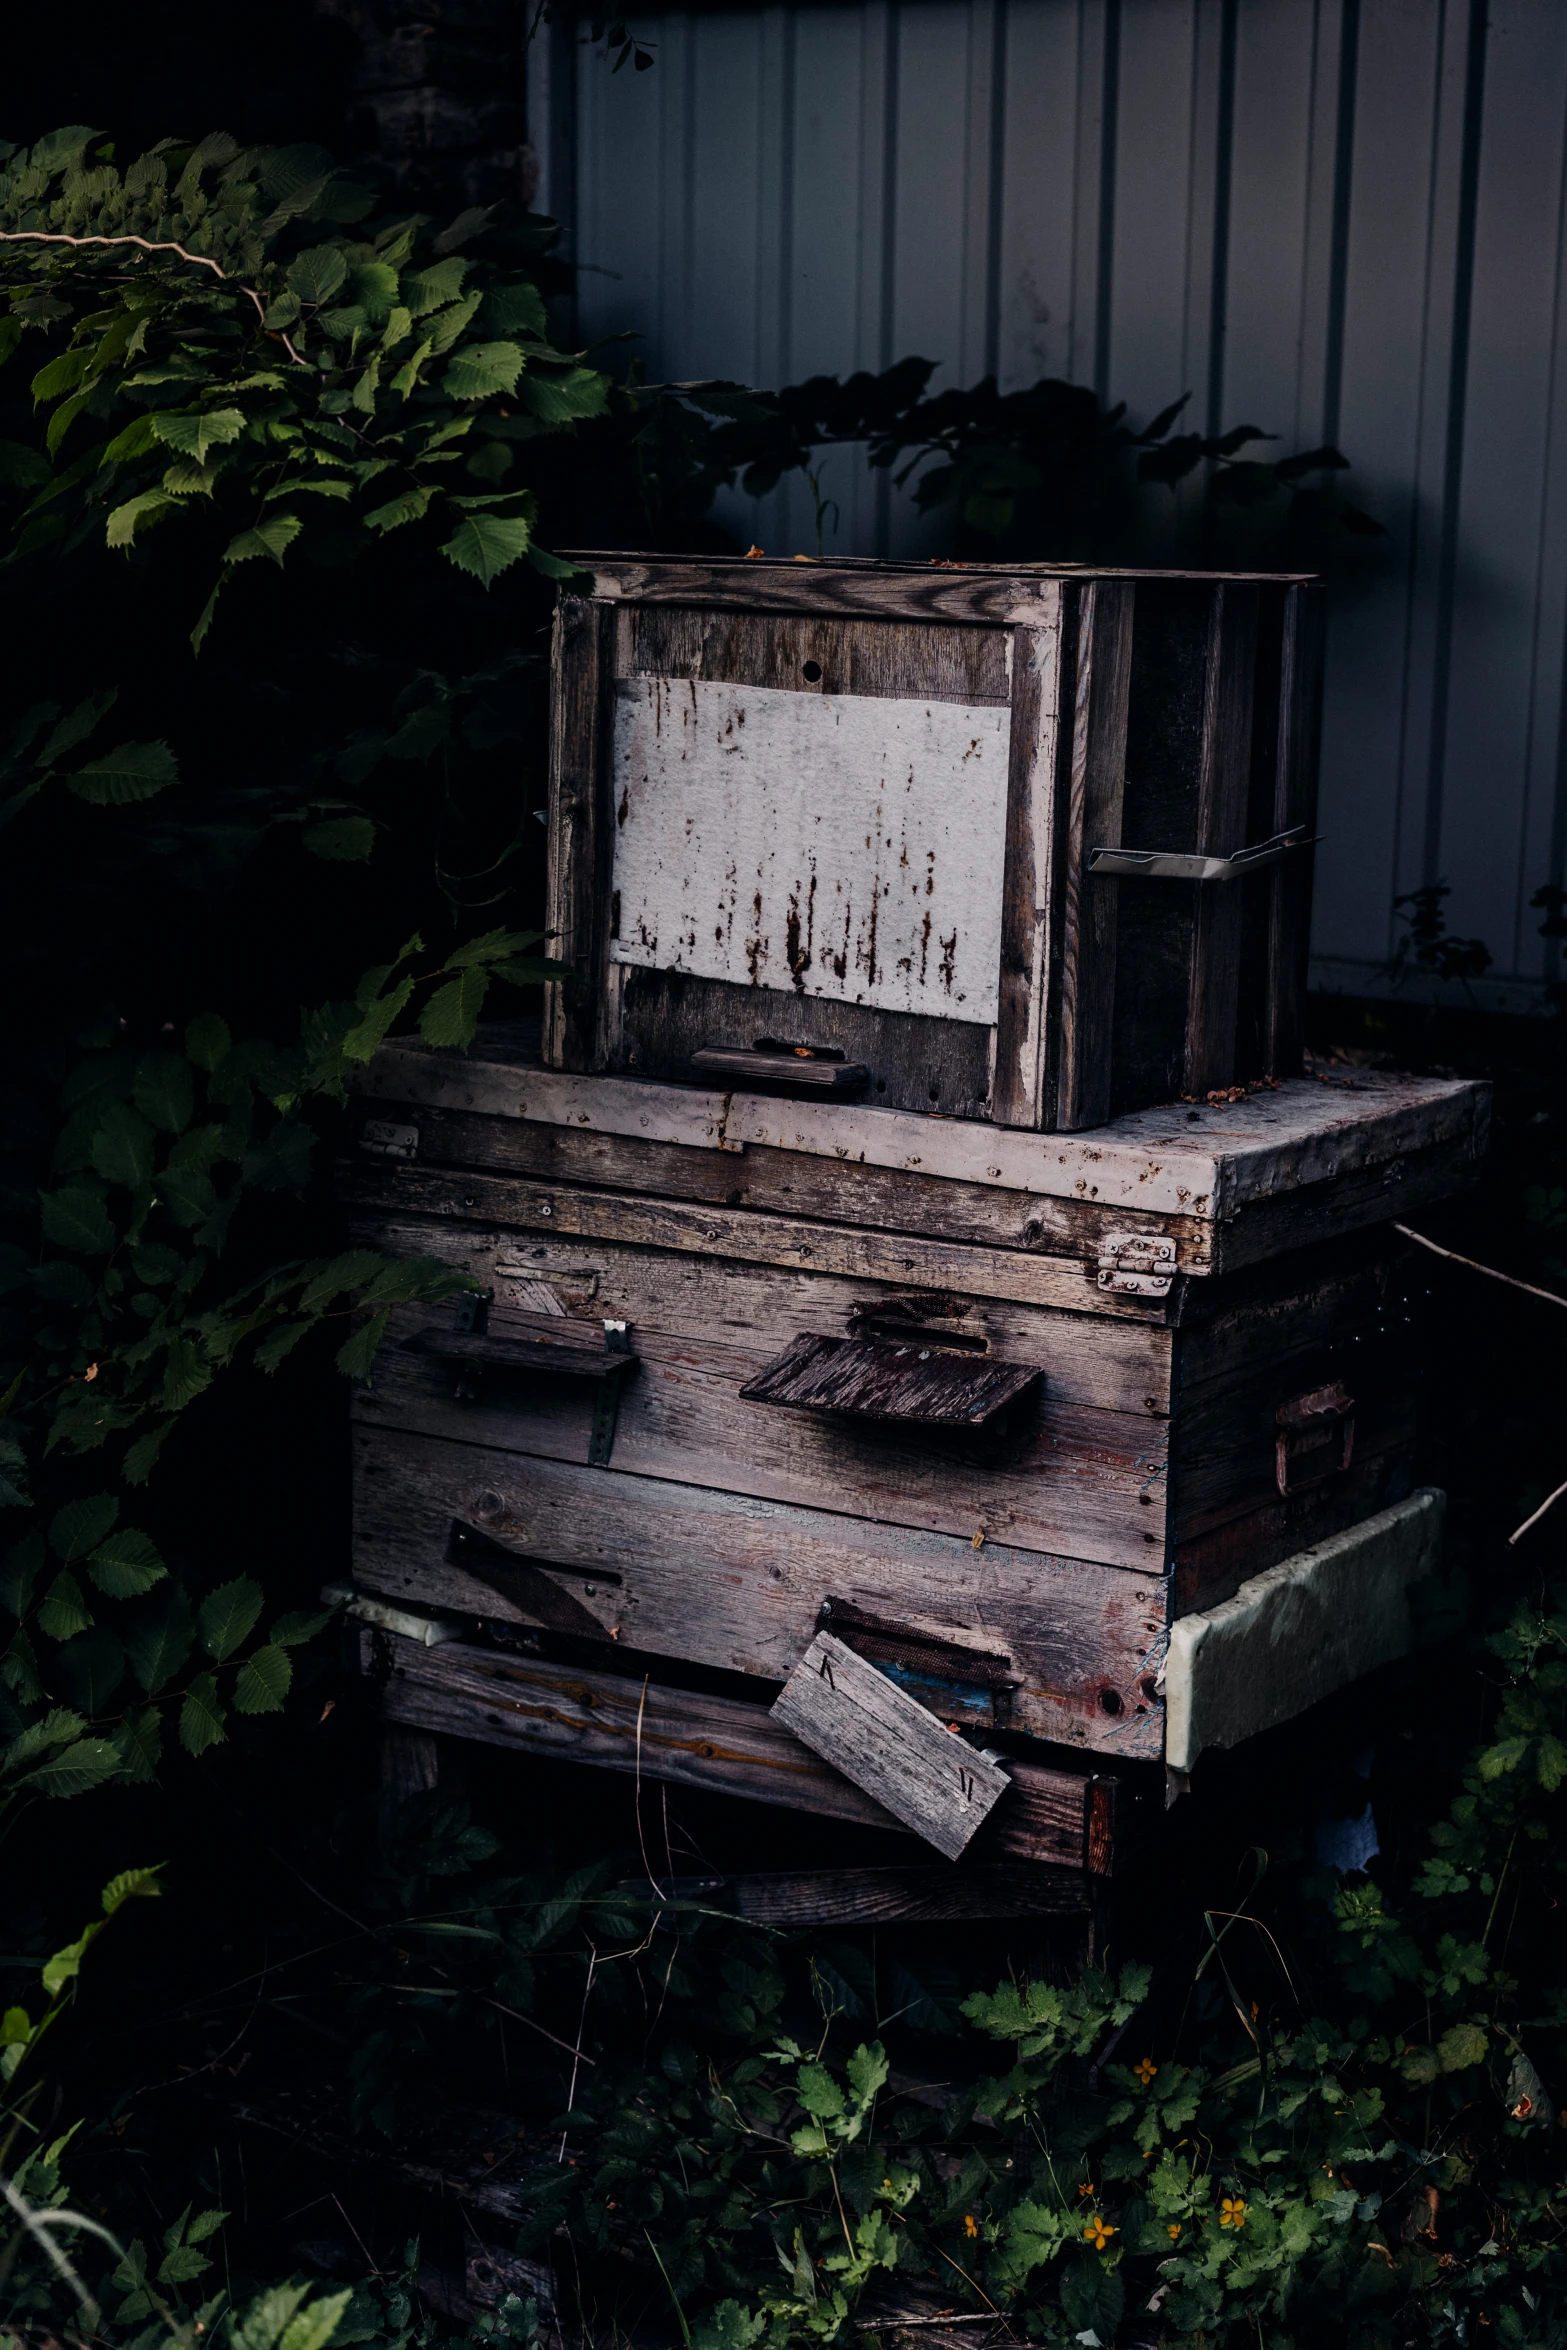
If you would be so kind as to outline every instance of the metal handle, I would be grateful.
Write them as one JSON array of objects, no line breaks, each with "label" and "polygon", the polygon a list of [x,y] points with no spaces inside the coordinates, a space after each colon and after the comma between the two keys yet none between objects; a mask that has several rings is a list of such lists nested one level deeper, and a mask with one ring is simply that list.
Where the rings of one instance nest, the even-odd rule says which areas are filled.
[{"label": "metal handle", "polygon": [[1100,847],[1089,852],[1088,872],[1114,877],[1171,879],[1198,883],[1238,879],[1279,861],[1295,850],[1314,845],[1306,836],[1304,826],[1296,826],[1265,841],[1224,856]]}]

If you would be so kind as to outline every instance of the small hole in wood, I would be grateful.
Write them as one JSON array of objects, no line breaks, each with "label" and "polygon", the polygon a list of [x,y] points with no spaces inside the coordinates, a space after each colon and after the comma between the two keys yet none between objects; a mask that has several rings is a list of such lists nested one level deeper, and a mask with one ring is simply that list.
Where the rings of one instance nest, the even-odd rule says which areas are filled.
[{"label": "small hole in wood", "polygon": [[1102,1711],[1109,1715],[1118,1715],[1124,1705],[1120,1692],[1112,1688],[1106,1688],[1100,1691],[1099,1702]]},{"label": "small hole in wood", "polygon": [[819,682],[823,674],[821,665],[816,660],[806,660],[802,667],[802,675],[808,682],[813,683]]},{"label": "small hole in wood", "polygon": [[1158,1694],[1156,1681],[1153,1676],[1145,1676],[1139,1684],[1144,1697],[1150,1701],[1154,1700]]}]

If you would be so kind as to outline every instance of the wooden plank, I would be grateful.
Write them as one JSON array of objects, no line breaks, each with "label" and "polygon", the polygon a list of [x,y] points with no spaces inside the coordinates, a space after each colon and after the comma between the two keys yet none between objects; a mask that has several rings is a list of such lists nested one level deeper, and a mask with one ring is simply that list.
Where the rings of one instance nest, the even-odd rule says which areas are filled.
[{"label": "wooden plank", "polygon": [[1059,1070],[1053,1124],[1066,1132],[1104,1125],[1111,1115],[1111,1038],[1115,988],[1118,882],[1088,873],[1088,860],[1094,848],[1121,846],[1135,590],[1130,585],[1096,580],[1082,591],[1079,613],[1071,773],[1062,877]]},{"label": "wooden plank", "polygon": [[[1293,586],[1285,598],[1273,831],[1304,825],[1308,837],[1315,831],[1322,693],[1321,658],[1323,599],[1318,587]],[[1314,856],[1308,853],[1285,861],[1273,871],[1269,884],[1264,1070],[1274,1076],[1293,1076],[1300,1070],[1303,1051]]]},{"label": "wooden plank", "polygon": [[[1050,587],[1059,580],[1085,577],[1134,581],[1151,575],[1128,567],[1087,573],[1074,564],[1001,566],[851,561],[796,563],[792,560],[716,557],[651,558],[641,554],[583,550],[568,557],[594,576],[594,596],[612,603],[668,603],[763,612],[815,612],[857,617],[1031,625],[1038,621]],[[1154,577],[1265,579],[1281,575],[1239,572],[1212,574],[1156,573]]]},{"label": "wooden plank", "polygon": [[545,916],[551,956],[570,965],[572,975],[545,985],[543,1056],[551,1068],[589,1069],[601,1062],[603,932],[608,905],[611,841],[607,805],[609,694],[613,672],[614,616],[612,609],[563,593],[558,602],[553,643],[548,820],[549,858]]},{"label": "wooden plank", "polygon": [[[660,1909],[732,1910],[740,1916],[782,1931],[823,1924],[866,1925],[904,1921],[934,1922],[1089,1914],[1093,1903],[1087,1879],[1078,1869],[999,1863],[967,1864],[962,1866],[854,1869],[660,1879],[654,1889]],[[622,1889],[630,1898],[648,1898],[648,1883],[630,1879]]]},{"label": "wooden plank", "polygon": [[1047,1124],[1052,960],[1051,909],[1056,810],[1063,739],[1061,701],[1066,674],[1063,601],[1058,592],[1056,608],[1041,627],[1015,629],[1012,638],[1012,703],[999,988],[991,1114],[1000,1125],[1039,1130]]},{"label": "wooden plank", "polygon": [[[1253,690],[1259,613],[1258,589],[1221,583],[1214,592],[1205,695],[1197,819],[1196,853],[1228,856],[1245,845],[1250,777]],[[1196,885],[1188,984],[1183,1094],[1197,1097],[1234,1081],[1241,943],[1246,884],[1220,883]]]},{"label": "wooden plank", "polygon": [[[497,1308],[554,1318],[552,1329],[591,1330],[591,1342],[602,1349],[601,1318],[631,1323],[634,1346],[649,1332],[705,1335],[769,1353],[785,1347],[803,1329],[886,1337],[923,1329],[958,1338],[980,1355],[1048,1364],[1052,1393],[1058,1400],[1159,1417],[1167,1411],[1173,1340],[1169,1330],[1110,1317],[1068,1315],[1058,1310],[735,1261],[708,1254],[676,1254],[615,1242],[525,1236],[385,1213],[355,1218],[355,1240],[401,1257],[437,1255],[494,1291]],[[1224,1334],[1212,1342],[1222,1362],[1227,1345],[1245,1346],[1257,1307],[1225,1317]],[[1187,1380],[1208,1376],[1207,1357]]]},{"label": "wooden plank", "polygon": [[[840,1509],[891,1525],[968,1537],[981,1526],[997,1540],[1151,1575],[1163,1571],[1167,1515],[1168,1422],[1150,1415],[1101,1411],[1044,1399],[1019,1406],[1019,1424],[999,1436],[873,1422],[818,1412],[775,1411],[741,1398],[741,1389],[767,1365],[761,1350],[694,1336],[637,1332],[637,1374],[622,1392],[614,1440],[614,1466],[623,1472],[809,1506],[825,1495]],[[450,1372],[438,1360],[392,1346],[377,1361],[374,1388],[356,1406],[366,1420],[538,1458],[585,1465],[592,1459],[595,1414],[593,1388],[581,1381],[540,1382],[490,1367],[476,1401],[454,1399]]]},{"label": "wooden plank", "polygon": [[760,1146],[989,1184],[1031,1195],[1210,1220],[1227,1219],[1249,1204],[1361,1166],[1384,1164],[1465,1136],[1484,1155],[1491,1088],[1482,1082],[1357,1069],[1326,1080],[1295,1078],[1195,1115],[1178,1099],[1126,1115],[1090,1136],[1036,1136],[976,1123],[848,1104],[802,1104],[611,1077],[587,1078],[540,1069],[531,1034],[503,1029],[479,1059],[400,1040],[380,1053],[357,1087],[370,1100],[431,1105],[724,1149]]},{"label": "wooden plank", "polygon": [[613,760],[615,818],[609,956],[618,962],[901,1012],[995,1023],[1011,713],[993,706],[822,694],[697,678],[637,677],[616,681]]},{"label": "wooden plank", "polygon": [[1001,1766],[945,1728],[887,1676],[832,1635],[819,1633],[772,1705],[771,1716],[948,1859],[957,1860],[988,1813],[1008,1791],[1009,1781]]},{"label": "wooden plank", "polygon": [[353,1430],[356,1581],[399,1602],[528,1627],[543,1620],[522,1580],[507,1589],[487,1558],[485,1581],[467,1572],[451,1540],[454,1522],[472,1527],[524,1558],[597,1618],[605,1641],[781,1684],[810,1643],[826,1596],[884,1618],[919,1618],[1008,1652],[1021,1679],[1010,1695],[1010,1727],[1064,1745],[1132,1757],[1158,1752],[1162,1728],[1149,1665],[1165,1627],[1165,1586],[1152,1578],[987,1538],[977,1550],[971,1539],[850,1517],[816,1506],[773,1503],[730,1491],[571,1465],[365,1424]]},{"label": "wooden plank", "polygon": [[767,614],[654,604],[627,608],[623,674],[715,680],[827,696],[849,695],[893,699],[923,698],[964,705],[1016,706],[1008,681],[1008,639],[1000,627],[926,625],[915,628],[890,620],[844,621],[813,613]]},{"label": "wooden plank", "polygon": [[[643,1677],[597,1672],[460,1644],[431,1652],[387,1635],[363,1635],[360,1670],[379,1683],[383,1716],[413,1727],[522,1751],[553,1754],[609,1769],[890,1830],[899,1825],[882,1807],[818,1757],[758,1703],[679,1689]],[[1084,1782],[1064,1772],[1022,1762],[1013,1765],[1013,1792],[984,1837],[985,1858],[1081,1865]]]},{"label": "wooden plank", "polygon": [[[428,1169],[467,1168],[532,1176],[543,1180],[710,1203],[1027,1251],[1089,1261],[1107,1233],[1127,1231],[1174,1237],[1182,1271],[1206,1270],[1215,1228],[1194,1216],[1169,1217],[1089,1200],[1067,1202],[967,1181],[756,1145],[724,1153],[513,1119],[410,1106],[419,1157]],[[384,1200],[388,1212],[397,1212],[400,1195],[391,1171],[377,1154],[380,1189],[368,1163],[350,1162],[343,1181],[355,1198]],[[1137,1319],[1162,1318],[1152,1301],[1143,1300]]]},{"label": "wooden plank", "polygon": [[1044,1379],[1040,1367],[989,1361],[935,1345],[804,1333],[740,1390],[741,1400],[788,1408],[845,1414],[881,1422],[956,1428],[985,1427],[1014,1406]]}]

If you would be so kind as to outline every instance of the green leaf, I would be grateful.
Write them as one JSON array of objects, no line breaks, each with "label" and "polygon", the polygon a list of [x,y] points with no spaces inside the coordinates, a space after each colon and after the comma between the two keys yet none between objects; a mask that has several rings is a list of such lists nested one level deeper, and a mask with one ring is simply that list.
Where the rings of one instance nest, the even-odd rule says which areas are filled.
[{"label": "green leaf", "polygon": [[179,1335],[169,1343],[159,1399],[162,1410],[173,1412],[181,1410],[210,1386],[212,1374],[195,1339]]},{"label": "green leaf", "polygon": [[160,1131],[179,1135],[190,1121],[194,1106],[193,1085],[188,1059],[170,1051],[148,1053],[138,1062],[132,1095],[137,1109]]},{"label": "green leaf", "polygon": [[139,1437],[128,1447],[124,1462],[124,1474],[126,1483],[139,1486],[146,1483],[162,1446],[175,1422],[169,1418]]},{"label": "green leaf", "polygon": [[125,1645],[132,1669],[145,1692],[151,1697],[164,1688],[182,1668],[195,1642],[195,1625],[188,1598],[178,1585],[170,1584],[157,1615],[139,1620],[126,1635]]},{"label": "green leaf", "polygon": [[523,334],[535,339],[543,339],[548,331],[544,299],[538,286],[523,279],[508,283],[492,284],[486,292],[481,315],[482,328],[487,332],[504,335]]},{"label": "green leaf", "polygon": [[0,1766],[9,1774],[16,1772],[24,1764],[79,1737],[88,1727],[82,1716],[68,1708],[53,1708],[43,1720],[28,1725],[0,1754]]},{"label": "green leaf", "polygon": [[238,1711],[246,1715],[281,1711],[292,1680],[293,1666],[285,1648],[278,1645],[267,1645],[258,1650],[241,1668],[236,1680],[234,1702]]},{"label": "green leaf", "polygon": [[112,1494],[101,1494],[69,1501],[57,1510],[49,1528],[49,1542],[57,1556],[68,1565],[76,1563],[103,1542],[118,1519],[118,1502]]},{"label": "green leaf", "polygon": [[362,1020],[349,1030],[343,1040],[342,1051],[345,1058],[368,1063],[374,1056],[391,1026],[406,1005],[413,991],[413,979],[406,975],[392,990],[369,1005]]},{"label": "green leaf", "polygon": [[35,406],[75,389],[81,382],[92,354],[86,347],[79,347],[68,350],[46,364],[33,378],[31,386]]},{"label": "green leaf", "polygon": [[433,487],[420,485],[404,491],[389,501],[367,513],[364,518],[366,525],[382,534],[423,517],[436,493]]},{"label": "green leaf", "polygon": [[252,529],[237,535],[230,541],[223,558],[225,564],[233,564],[259,557],[269,558],[281,568],[287,549],[301,533],[303,525],[296,515],[285,512],[269,517]]},{"label": "green leaf", "polygon": [[[84,1793],[120,1773],[121,1759],[115,1744],[103,1738],[89,1738],[74,1743],[19,1782],[30,1793],[56,1799],[65,1799]],[[51,1968],[68,1954],[60,1953],[50,1963]],[[48,1968],[44,1978],[48,1987]]]},{"label": "green leaf", "polygon": [[113,1734],[113,1741],[121,1757],[125,1777],[134,1784],[148,1784],[155,1776],[162,1752],[162,1720],[156,1707],[143,1706],[130,1709],[125,1713]]},{"label": "green leaf", "polygon": [[489,985],[489,972],[476,964],[464,970],[459,976],[436,991],[420,1014],[418,1025],[421,1036],[432,1046],[465,1048],[472,1042]]},{"label": "green leaf", "polygon": [[36,488],[50,479],[50,468],[45,459],[32,449],[14,441],[0,441],[0,488],[19,490]]},{"label": "green leaf", "polygon": [[66,777],[69,789],[79,797],[95,805],[122,805],[146,801],[179,781],[178,761],[166,742],[127,743]]},{"label": "green leaf", "polygon": [[295,2312],[284,2326],[277,2342],[277,2350],[322,2350],[330,2342],[343,2315],[353,2297],[349,2289],[324,2296]]},{"label": "green leaf", "polygon": [[218,1698],[215,1680],[211,1674],[203,1672],[193,1678],[182,1706],[179,1724],[180,1742],[191,1755],[198,1756],[226,1738],[226,1712]]},{"label": "green leaf", "polygon": [[66,1569],[56,1575],[38,1608],[37,1622],[41,1630],[52,1640],[64,1641],[90,1626],[93,1620],[74,1576]]},{"label": "green leaf", "polygon": [[511,394],[525,365],[524,354],[516,344],[507,340],[466,346],[456,351],[449,362],[440,387],[451,399],[474,400],[497,394]]},{"label": "green leaf", "polygon": [[159,1882],[162,1863],[150,1867],[134,1868],[118,1872],[102,1890],[101,1907],[105,1917],[113,1916],[129,1899],[160,1897],[162,1888]]},{"label": "green leaf", "polygon": [[203,1601],[200,1611],[200,1633],[202,1644],[215,1661],[225,1662],[241,1646],[258,1619],[265,1601],[265,1595],[260,1585],[248,1577],[240,1576],[217,1588]]},{"label": "green leaf", "polygon": [[372,1315],[359,1325],[340,1349],[336,1357],[336,1367],[344,1375],[362,1382],[369,1379],[374,1358],[387,1328],[387,1317],[384,1313]]},{"label": "green leaf", "polygon": [[210,449],[237,441],[247,421],[240,410],[229,408],[203,411],[159,411],[152,417],[153,429],[159,441],[181,455],[204,463]]},{"label": "green leaf", "polygon": [[318,305],[331,299],[344,284],[347,276],[347,262],[340,246],[328,244],[314,247],[297,256],[288,269],[285,282],[301,302]]},{"label": "green leaf", "polygon": [[95,1627],[76,1636],[62,1647],[56,1664],[72,1703],[90,1718],[101,1715],[124,1678],[127,1663],[119,1637],[105,1627]]},{"label": "green leaf", "polygon": [[105,1255],[114,1247],[116,1235],[98,1193],[76,1186],[68,1186],[41,1196],[40,1211],[42,1227],[47,1238],[59,1246],[78,1254]]},{"label": "green leaf", "polygon": [[449,561],[487,586],[527,552],[531,539],[531,524],[521,517],[503,517],[490,513],[468,513],[441,550]]},{"label": "green leaf", "polygon": [[112,509],[106,520],[106,543],[112,549],[127,549],[132,546],[139,531],[152,526],[178,510],[179,500],[159,489],[148,489]]},{"label": "green leaf", "polygon": [[313,1638],[333,1620],[334,1610],[329,1609],[319,1612],[293,1611],[277,1619],[270,1631],[270,1643],[281,1646],[299,1645]]},{"label": "green leaf", "polygon": [[218,1014],[209,1012],[195,1016],[187,1025],[185,1039],[187,1056],[196,1066],[208,1073],[215,1071],[230,1050],[232,1041],[228,1026]]},{"label": "green leaf", "polygon": [[133,1529],[119,1529],[92,1551],[86,1561],[87,1571],[98,1588],[112,1598],[138,1597],[166,1577],[167,1569],[149,1536]]},{"label": "green leaf", "polygon": [[1490,2044],[1488,2034],[1482,2026],[1474,2023],[1462,2023],[1453,2026],[1441,2036],[1436,2045],[1436,2055],[1442,2070],[1448,2072],[1461,2071],[1484,2062],[1489,2054]]},{"label": "green leaf", "polygon": [[401,297],[412,318],[417,319],[459,297],[469,265],[464,259],[452,257],[404,277],[401,286]]},{"label": "green leaf", "polygon": [[351,815],[321,822],[306,828],[301,836],[303,845],[310,854],[332,861],[365,861],[371,856],[376,840],[376,825],[369,816]]},{"label": "green leaf", "polygon": [[139,1192],[151,1183],[154,1164],[154,1130],[138,1110],[127,1104],[114,1104],[107,1110],[94,1136],[91,1153],[93,1169],[107,1181]]},{"label": "green leaf", "polygon": [[21,1437],[14,1427],[0,1424],[0,1508],[30,1506],[31,1499],[26,1452]]},{"label": "green leaf", "polygon": [[46,1563],[45,1545],[41,1532],[34,1530],[8,1549],[0,1566],[0,1605],[19,1618],[25,1613],[38,1578]]},{"label": "green leaf", "polygon": [[79,703],[55,726],[37,754],[39,765],[49,766],[89,737],[118,698],[117,689],[111,689],[89,696]]},{"label": "green leaf", "polygon": [[524,378],[518,393],[520,404],[548,424],[600,416],[606,411],[609,380],[597,370],[579,366],[563,372],[532,371]]}]

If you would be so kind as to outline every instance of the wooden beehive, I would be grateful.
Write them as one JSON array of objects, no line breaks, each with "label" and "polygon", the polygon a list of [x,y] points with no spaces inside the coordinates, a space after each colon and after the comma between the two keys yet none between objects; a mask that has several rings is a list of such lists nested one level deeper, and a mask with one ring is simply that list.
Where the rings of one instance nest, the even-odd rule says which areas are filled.
[{"label": "wooden beehive", "polygon": [[555,640],[549,923],[571,975],[549,989],[544,1051],[554,1069],[728,1082],[1038,1130],[1076,1131],[1155,1103],[1300,1070],[1315,793],[1317,593],[1306,578],[584,555],[595,593],[561,597]]},{"label": "wooden beehive", "polygon": [[[502,1629],[530,1655],[398,1650],[399,1717],[631,1766],[626,1672],[649,1676],[654,1714],[638,1712],[637,1768],[863,1818],[867,1724],[830,1718],[854,1693],[796,1678],[846,1646],[930,1721],[1012,1743],[1007,1794],[949,1748],[971,1817],[920,1828],[937,1848],[1032,1835],[1018,1777],[1074,1748],[1088,1762],[1177,1762],[1264,1725],[1408,1645],[1407,1586],[1430,1568],[1440,1504],[1414,1493],[1421,1280],[1390,1220],[1471,1182],[1485,1143],[1485,1087],[1360,1073],[1260,1089],[1237,1102],[1141,1112],[1086,1138],[1030,1136],[872,1107],[550,1071],[522,1032],[496,1033],[470,1059],[399,1044],[371,1069],[356,1162],[343,1181],[359,1241],[464,1267],[483,1292],[478,1306],[406,1311],[356,1412],[355,1582],[378,1603]],[[1279,1622],[1291,1625],[1291,1688],[1268,1681]],[[658,1680],[690,1669],[713,1676],[706,1696]],[[877,1783],[871,1811],[901,1819],[897,1789]]]}]

